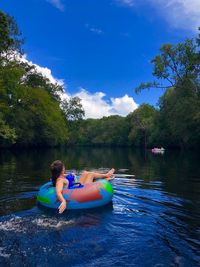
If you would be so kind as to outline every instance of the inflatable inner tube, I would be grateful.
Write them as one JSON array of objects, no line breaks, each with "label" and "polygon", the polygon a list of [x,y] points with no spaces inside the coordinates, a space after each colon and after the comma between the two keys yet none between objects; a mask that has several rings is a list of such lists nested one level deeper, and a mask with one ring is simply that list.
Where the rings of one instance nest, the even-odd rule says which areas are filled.
[{"label": "inflatable inner tube", "polygon": [[[67,203],[67,209],[80,209],[93,208],[105,205],[109,203],[112,199],[113,193],[113,189],[111,183],[105,179],[99,179],[91,184],[81,185],[77,182],[72,188],[64,187],[62,193]],[[42,205],[49,208],[53,208],[57,209],[59,207],[60,203],[56,196],[55,187],[52,186],[52,182],[45,183],[40,189],[37,197],[37,201]]]}]

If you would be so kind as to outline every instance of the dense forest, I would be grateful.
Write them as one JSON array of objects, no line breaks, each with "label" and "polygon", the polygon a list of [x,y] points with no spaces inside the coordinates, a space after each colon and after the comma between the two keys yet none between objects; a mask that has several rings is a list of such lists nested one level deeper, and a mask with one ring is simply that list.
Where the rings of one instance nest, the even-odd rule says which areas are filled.
[{"label": "dense forest", "polygon": [[124,117],[115,115],[98,119],[84,119],[84,112],[80,99],[76,97],[68,100],[62,100],[61,96],[65,89],[60,84],[53,84],[39,73],[34,66],[24,62],[20,58],[23,54],[22,48],[23,44],[23,38],[14,19],[0,10],[0,147],[39,146],[75,145],[116,146],[130,146],[147,147],[158,146],[184,148],[200,148],[200,38],[187,40],[176,45],[166,44],[161,47],[159,54],[152,59],[154,82],[143,83],[135,89],[138,94],[143,90],[148,89],[165,88],[165,93],[159,100],[158,110],[148,104],[143,104],[136,110]]}]

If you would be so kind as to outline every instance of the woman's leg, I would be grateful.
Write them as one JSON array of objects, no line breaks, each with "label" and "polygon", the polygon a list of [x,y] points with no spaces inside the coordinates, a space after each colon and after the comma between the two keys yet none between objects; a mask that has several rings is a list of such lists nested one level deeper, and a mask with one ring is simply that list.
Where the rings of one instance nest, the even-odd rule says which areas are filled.
[{"label": "woman's leg", "polygon": [[88,184],[93,182],[95,180],[93,179],[104,178],[108,180],[113,179],[111,178],[115,170],[113,169],[112,168],[109,172],[105,173],[88,172],[86,171],[83,172],[79,179],[79,182],[83,184]]}]

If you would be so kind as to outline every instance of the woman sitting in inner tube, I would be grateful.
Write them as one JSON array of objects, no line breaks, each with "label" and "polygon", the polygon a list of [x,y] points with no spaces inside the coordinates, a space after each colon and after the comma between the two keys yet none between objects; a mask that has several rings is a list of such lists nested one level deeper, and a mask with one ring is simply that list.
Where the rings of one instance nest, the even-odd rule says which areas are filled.
[{"label": "woman sitting in inner tube", "polygon": [[[56,195],[58,199],[61,203],[58,209],[59,209],[59,213],[63,213],[63,212],[66,208],[66,201],[63,196],[62,192],[64,186],[72,187],[75,182],[75,176],[71,174],[70,174],[66,176],[64,164],[59,160],[57,160],[52,163],[50,168],[51,170],[52,183],[55,188],[56,186]],[[104,178],[108,180],[111,180],[115,169],[112,168],[109,172],[103,174],[101,173],[92,172],[84,171],[80,177],[78,181],[81,184],[87,184],[91,183],[97,178]]]}]

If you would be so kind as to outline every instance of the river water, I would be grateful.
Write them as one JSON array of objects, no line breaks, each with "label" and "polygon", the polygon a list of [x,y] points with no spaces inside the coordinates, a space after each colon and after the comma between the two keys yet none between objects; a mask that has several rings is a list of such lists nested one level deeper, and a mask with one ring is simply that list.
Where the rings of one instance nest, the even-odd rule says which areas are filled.
[{"label": "river water", "polygon": [[[33,150],[25,151],[0,151],[0,266],[99,266],[140,266],[144,267],[179,266],[200,266],[200,156],[194,152],[166,151],[165,155],[152,155],[150,151],[140,151],[123,148],[78,148],[72,149]],[[112,182],[114,190],[113,202],[107,206],[91,210],[81,210],[77,211],[67,210],[64,214],[60,215],[55,211],[45,209],[37,206],[36,197],[39,187],[50,179],[49,164],[56,159],[61,159],[69,170],[74,170],[78,173],[83,169],[101,171],[108,168],[115,167],[118,175]],[[134,174],[136,177],[125,177],[124,174]]]}]

